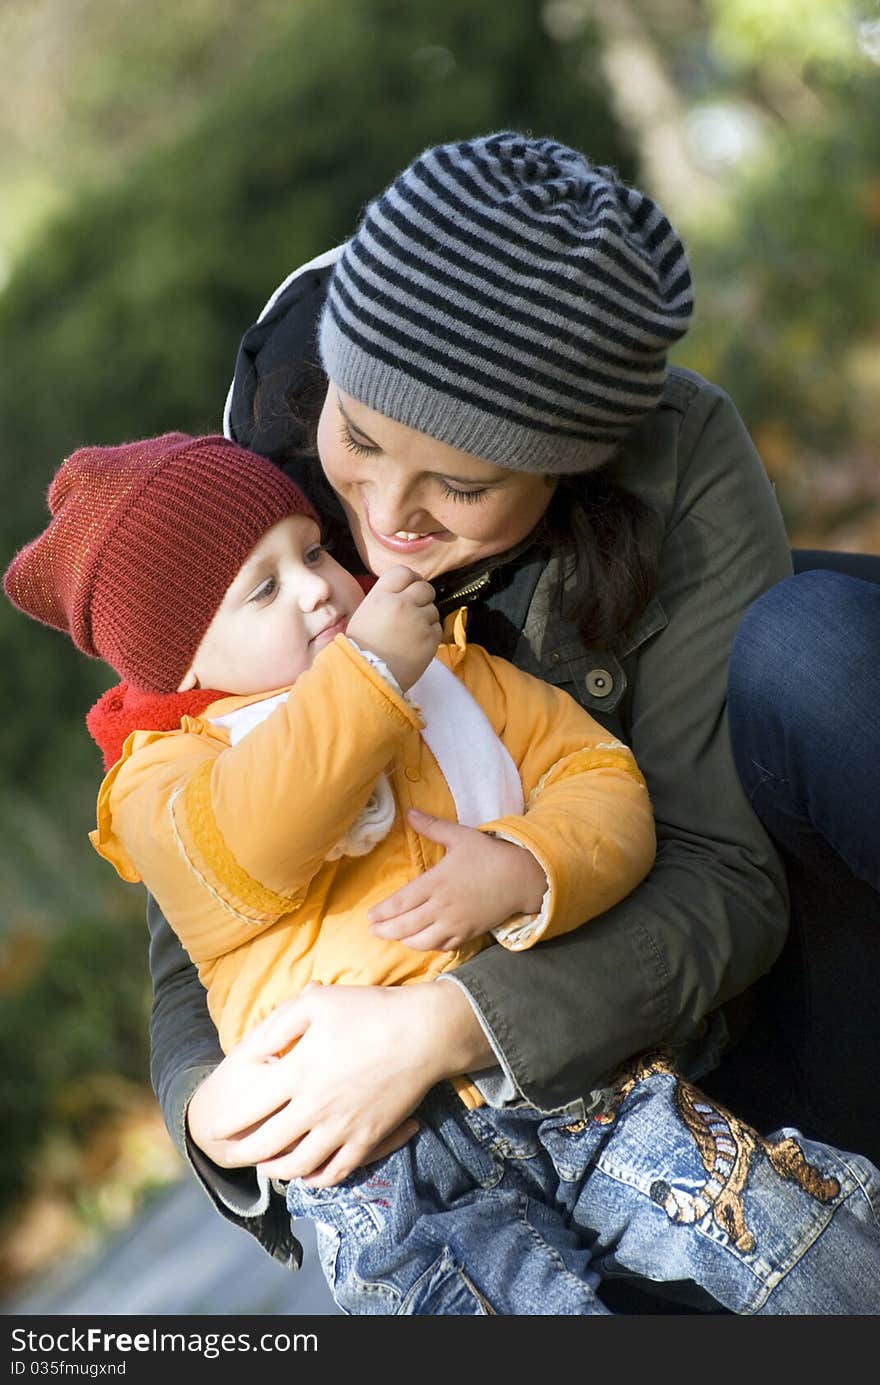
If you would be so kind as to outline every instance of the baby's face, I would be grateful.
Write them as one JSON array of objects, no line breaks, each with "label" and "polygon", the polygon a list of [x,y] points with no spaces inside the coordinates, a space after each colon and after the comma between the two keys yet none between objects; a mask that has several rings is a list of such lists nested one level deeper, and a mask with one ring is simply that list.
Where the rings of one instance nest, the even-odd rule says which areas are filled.
[{"label": "baby's face", "polygon": [[197,686],[238,694],[266,692],[291,685],[333,638],[345,630],[364,593],[358,581],[321,547],[319,526],[309,517],[292,514],[268,530],[256,545],[234,579],[201,642],[179,690]]}]

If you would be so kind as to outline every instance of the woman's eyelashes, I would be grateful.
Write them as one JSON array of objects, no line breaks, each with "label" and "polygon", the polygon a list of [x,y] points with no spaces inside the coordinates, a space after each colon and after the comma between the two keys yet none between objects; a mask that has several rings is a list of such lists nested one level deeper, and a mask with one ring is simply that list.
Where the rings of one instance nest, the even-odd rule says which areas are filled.
[{"label": "woman's eyelashes", "polygon": [[475,503],[484,499],[488,493],[486,489],[462,490],[453,487],[444,478],[439,478],[444,498],[451,499],[467,503]]},{"label": "woman's eyelashes", "polygon": [[343,422],[340,430],[340,434],[343,444],[348,450],[357,455],[374,455],[380,450],[374,445],[370,445],[362,442],[355,438],[347,425]]},{"label": "woman's eyelashes", "polygon": [[[444,477],[438,477],[444,499],[450,499],[466,503],[474,503],[484,499],[487,493],[485,488],[465,490],[452,486]],[[362,456],[375,456],[382,450],[374,444],[367,444],[354,437],[347,425],[343,423],[341,430],[341,438],[344,446],[354,454]]]}]

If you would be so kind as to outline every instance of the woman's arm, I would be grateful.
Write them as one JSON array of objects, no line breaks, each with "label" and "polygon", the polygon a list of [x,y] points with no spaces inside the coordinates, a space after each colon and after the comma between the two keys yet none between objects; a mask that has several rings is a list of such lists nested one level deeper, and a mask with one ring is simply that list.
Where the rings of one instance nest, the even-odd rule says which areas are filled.
[{"label": "woman's arm", "polygon": [[150,970],[153,987],[153,1001],[150,1026],[152,1083],[169,1132],[177,1148],[202,1183],[218,1210],[228,1219],[251,1230],[268,1251],[292,1268],[300,1262],[300,1248],[292,1234],[283,1199],[273,1198],[267,1180],[258,1178],[255,1168],[233,1169],[211,1161],[188,1136],[187,1108],[193,1094],[224,1059],[217,1033],[208,1013],[206,994],[194,967],[152,897],[148,898],[147,914]]},{"label": "woman's arm", "polygon": [[678,1045],[692,1038],[709,1011],[744,989],[772,965],[787,930],[787,894],[780,860],[743,794],[730,753],[725,712],[727,658],[742,612],[761,591],[791,570],[785,530],[767,477],[731,401],[696,377],[678,376],[672,398],[626,461],[620,480],[666,507],[668,520],[659,596],[668,623],[639,649],[629,670],[632,711],[623,732],[648,783],[656,819],[659,853],[652,873],[629,897],[586,927],[519,957],[493,947],[456,970],[525,1097],[542,1108],[554,1108],[603,1083],[615,1066],[634,1053],[660,1043]]},{"label": "woman's arm", "polygon": [[[224,1059],[208,1012],[204,987],[152,898],[147,912],[154,997],[151,1021],[151,1077],[170,1134],[222,1215],[251,1231],[273,1253],[290,1264],[298,1258],[282,1199],[273,1196],[268,1177],[289,1178],[312,1168],[301,1168],[303,1152],[283,1157],[302,1127],[313,1132],[311,1148],[321,1150],[320,1162],[341,1151],[329,1183],[345,1163],[351,1167],[401,1144],[416,1127],[406,1119],[429,1087],[446,1075],[483,1070],[494,1062],[492,1051],[467,999],[457,987],[315,988],[277,1011]],[[280,1062],[266,1062],[299,1035],[304,1037]],[[259,1177],[254,1165],[265,1163]]]}]

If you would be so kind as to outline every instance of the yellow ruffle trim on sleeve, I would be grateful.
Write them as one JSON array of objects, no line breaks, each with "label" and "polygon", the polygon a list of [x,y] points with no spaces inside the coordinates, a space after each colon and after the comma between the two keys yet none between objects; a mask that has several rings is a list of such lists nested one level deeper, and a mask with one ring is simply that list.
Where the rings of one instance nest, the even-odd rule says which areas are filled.
[{"label": "yellow ruffle trim on sleeve", "polygon": [[188,867],[215,899],[243,920],[262,924],[281,917],[300,906],[303,897],[278,895],[253,878],[241,865],[228,847],[213,813],[210,781],[213,762],[206,762],[195,771],[184,787],[172,796],[169,805],[173,833],[182,856]]},{"label": "yellow ruffle trim on sleeve", "polygon": [[574,775],[598,769],[615,769],[623,771],[643,787],[647,788],[646,782],[630,750],[621,742],[617,741],[574,752],[558,761],[547,770],[530,794],[527,806],[531,806],[547,786]]}]

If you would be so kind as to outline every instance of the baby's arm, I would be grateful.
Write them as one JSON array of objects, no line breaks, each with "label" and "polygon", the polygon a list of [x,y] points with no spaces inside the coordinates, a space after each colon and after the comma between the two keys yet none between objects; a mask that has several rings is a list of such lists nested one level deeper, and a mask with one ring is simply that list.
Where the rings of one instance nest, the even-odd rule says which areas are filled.
[{"label": "baby's arm", "polygon": [[[196,727],[186,737],[139,733],[134,751],[115,767],[102,786],[94,845],[128,881],[141,879],[157,900],[195,962],[211,961],[252,938],[256,927],[265,927],[297,908],[331,850],[366,805],[375,784],[404,738],[420,728],[421,718],[400,693],[422,674],[434,653],[440,633],[431,587],[406,569],[396,568],[379,580],[352,619],[359,644],[341,635],[320,653],[278,708],[234,747],[226,747]],[[378,654],[392,672],[394,686],[362,657],[359,648]]]},{"label": "baby's arm", "polygon": [[647,787],[632,752],[585,711],[568,693],[529,675],[475,647],[475,680],[491,675],[496,683],[496,716],[505,718],[500,734],[520,772],[526,803],[525,813],[481,825],[481,829],[528,848],[543,866],[550,890],[539,920],[522,920],[495,931],[496,938],[511,950],[522,950],[540,940],[561,935],[602,914],[626,897],[652,869],[656,852],[655,824]]},{"label": "baby's arm", "polygon": [[538,941],[572,930],[623,899],[650,870],[656,850],[653,817],[644,781],[629,749],[608,733],[568,695],[471,646],[468,650],[467,684],[490,715],[519,769],[528,803],[525,816],[509,816],[475,830],[422,817],[416,830],[447,847],[444,860],[370,911],[372,930],[382,937],[399,939],[416,948],[452,948],[489,930],[510,950],[523,950]]},{"label": "baby's arm", "polygon": [[127,880],[142,880],[158,902],[194,961],[201,963],[223,955],[297,907],[330,851],[365,806],[376,782],[404,738],[420,728],[420,717],[341,635],[301,678],[286,701],[233,748],[203,733],[169,736],[147,735],[107,778],[101,792],[95,846]]}]

